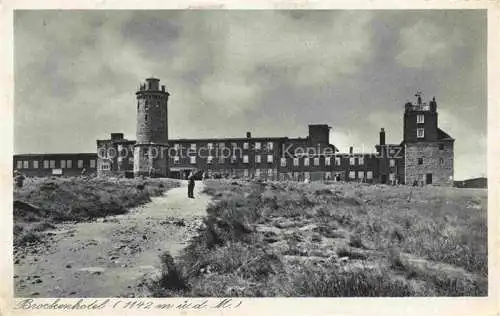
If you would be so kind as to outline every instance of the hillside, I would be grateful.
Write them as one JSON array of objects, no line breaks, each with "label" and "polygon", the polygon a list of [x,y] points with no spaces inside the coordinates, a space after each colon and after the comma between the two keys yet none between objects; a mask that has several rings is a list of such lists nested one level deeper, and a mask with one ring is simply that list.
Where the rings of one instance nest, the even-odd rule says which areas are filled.
[{"label": "hillside", "polygon": [[226,181],[206,181],[205,192],[213,197],[214,203],[207,209],[208,215],[199,231],[179,258],[174,259],[166,253],[163,257],[163,275],[149,285],[154,296],[482,296],[487,295],[487,190],[430,187],[418,188],[402,186],[392,187],[383,185]]}]

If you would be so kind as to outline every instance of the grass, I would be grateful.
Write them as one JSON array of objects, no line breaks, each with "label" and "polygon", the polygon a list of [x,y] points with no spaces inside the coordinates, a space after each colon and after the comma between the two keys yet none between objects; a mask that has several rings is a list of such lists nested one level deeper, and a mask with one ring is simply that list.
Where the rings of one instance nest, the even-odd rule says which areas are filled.
[{"label": "grass", "polygon": [[[176,269],[185,286],[182,290],[170,291],[167,296],[389,296],[487,296],[487,195],[485,190],[433,187],[415,188],[402,186],[392,187],[382,185],[279,182],[254,182],[215,180],[206,182],[205,192],[213,196],[214,202],[207,210],[208,214],[201,228],[175,263]],[[157,281],[153,296],[163,296],[162,292]]]},{"label": "grass", "polygon": [[167,190],[179,184],[171,180],[155,179],[143,180],[135,179],[89,178],[73,177],[75,178],[30,178],[22,188],[14,190],[14,201],[21,201],[22,203],[14,202],[14,245],[19,246],[40,241],[42,239],[40,233],[48,229],[54,228],[53,223],[68,221],[78,222],[91,220],[101,217],[126,213],[128,209],[149,202],[151,197],[160,195]]}]

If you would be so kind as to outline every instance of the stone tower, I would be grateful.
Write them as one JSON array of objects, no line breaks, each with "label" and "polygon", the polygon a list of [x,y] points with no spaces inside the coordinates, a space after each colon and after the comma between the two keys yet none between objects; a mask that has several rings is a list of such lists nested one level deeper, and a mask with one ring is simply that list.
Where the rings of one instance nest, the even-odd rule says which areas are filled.
[{"label": "stone tower", "polygon": [[134,147],[134,172],[135,176],[152,174],[157,177],[165,177],[168,173],[168,119],[167,108],[169,94],[165,89],[165,85],[159,86],[160,80],[155,78],[148,78],[145,83],[141,83],[139,89],[136,93],[137,103],[137,122],[136,143]]},{"label": "stone tower", "polygon": [[421,93],[416,93],[417,103],[415,104],[409,102],[405,104],[404,123],[404,138],[403,142],[404,146],[405,183],[411,185],[415,183],[422,184],[453,185],[454,161],[454,139],[438,127],[437,103],[434,97],[429,103],[422,102],[422,97]]}]

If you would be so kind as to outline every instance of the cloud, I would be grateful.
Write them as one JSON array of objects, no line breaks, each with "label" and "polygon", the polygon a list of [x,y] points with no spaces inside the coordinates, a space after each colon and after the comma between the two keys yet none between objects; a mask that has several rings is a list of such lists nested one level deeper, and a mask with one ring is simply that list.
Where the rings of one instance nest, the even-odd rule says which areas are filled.
[{"label": "cloud", "polygon": [[462,38],[456,28],[450,29],[446,29],[428,20],[421,20],[412,25],[405,27],[400,32],[400,52],[396,57],[396,61],[403,66],[411,68],[423,68],[444,67],[451,66],[451,57],[456,49],[463,45]]}]

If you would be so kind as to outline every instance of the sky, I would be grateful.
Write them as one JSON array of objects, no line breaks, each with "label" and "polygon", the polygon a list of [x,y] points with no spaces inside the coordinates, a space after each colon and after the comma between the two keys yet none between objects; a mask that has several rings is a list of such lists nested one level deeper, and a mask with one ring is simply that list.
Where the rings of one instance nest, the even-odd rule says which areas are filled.
[{"label": "sky", "polygon": [[455,180],[486,175],[487,96],[486,71],[486,10],[450,10],[346,11],[342,10],[300,11],[18,11],[14,15],[14,70],[15,89],[14,112],[14,153],[42,153],[95,152],[97,139],[107,139],[112,132],[123,132],[128,139],[135,139],[136,123],[135,92],[146,77],[156,76],[171,94],[168,107],[169,138],[244,137],[248,130],[255,136],[306,137],[308,124],[327,124],[332,126],[330,141],[345,153],[351,145],[359,152],[372,152],[378,140],[380,128],[384,126],[389,143],[400,143],[402,139],[404,103],[415,100],[415,93],[422,90],[424,102],[437,97],[439,127],[455,138]]}]

